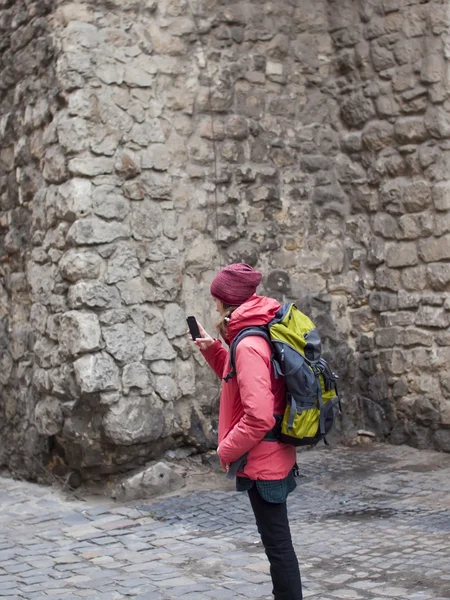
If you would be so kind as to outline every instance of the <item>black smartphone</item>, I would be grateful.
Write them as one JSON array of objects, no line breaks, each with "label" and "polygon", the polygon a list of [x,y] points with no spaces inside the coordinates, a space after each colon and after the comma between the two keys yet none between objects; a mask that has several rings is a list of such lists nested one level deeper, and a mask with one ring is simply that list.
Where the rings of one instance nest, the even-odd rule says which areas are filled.
[{"label": "black smartphone", "polygon": [[201,337],[201,336],[196,319],[194,316],[188,316],[186,320],[187,320],[187,322],[192,339],[194,340]]}]

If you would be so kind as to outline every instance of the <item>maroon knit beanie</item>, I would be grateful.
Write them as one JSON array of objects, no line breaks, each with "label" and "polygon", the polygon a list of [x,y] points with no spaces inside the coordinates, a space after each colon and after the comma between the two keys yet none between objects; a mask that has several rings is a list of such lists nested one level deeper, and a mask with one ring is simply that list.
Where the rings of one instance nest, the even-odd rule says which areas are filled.
[{"label": "maroon knit beanie", "polygon": [[236,306],[240,305],[250,298],[255,292],[262,278],[262,274],[254,269],[249,265],[244,263],[230,264],[224,268],[216,275],[211,284],[210,291],[212,295],[224,303],[232,306]]}]

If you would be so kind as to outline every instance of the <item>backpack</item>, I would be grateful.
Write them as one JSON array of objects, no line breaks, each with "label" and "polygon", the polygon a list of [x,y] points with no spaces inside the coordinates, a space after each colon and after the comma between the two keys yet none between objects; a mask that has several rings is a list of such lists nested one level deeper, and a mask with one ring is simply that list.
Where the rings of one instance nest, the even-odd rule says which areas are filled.
[{"label": "backpack", "polygon": [[234,339],[230,348],[230,361],[232,369],[224,379],[225,383],[236,374],[235,358],[237,345],[246,336],[260,336],[267,340],[272,349],[272,361],[276,378],[284,377],[286,385],[287,395],[286,409],[283,415],[274,415],[278,424],[264,439],[277,441],[296,446],[313,446],[323,439],[328,446],[325,435],[331,430],[337,414],[342,410],[336,382],[338,377],[330,368],[326,360],[321,357],[321,340],[313,322],[292,303],[285,303],[278,311],[273,319],[265,326],[244,328]]}]

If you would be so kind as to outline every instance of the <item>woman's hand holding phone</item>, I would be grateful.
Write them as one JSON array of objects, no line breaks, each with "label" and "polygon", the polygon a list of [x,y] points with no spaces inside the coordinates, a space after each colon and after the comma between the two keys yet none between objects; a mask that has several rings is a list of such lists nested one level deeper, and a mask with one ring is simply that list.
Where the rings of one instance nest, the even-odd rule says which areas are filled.
[{"label": "woman's hand holding phone", "polygon": [[[210,336],[199,322],[195,318],[195,322],[198,327],[198,332],[195,332],[195,324],[193,328],[189,321],[193,322],[189,316],[188,318],[188,324],[191,328],[187,331],[191,336],[191,338],[194,342],[201,350],[205,350],[209,348],[213,344],[215,340]],[[196,337],[199,332],[200,337]]]}]

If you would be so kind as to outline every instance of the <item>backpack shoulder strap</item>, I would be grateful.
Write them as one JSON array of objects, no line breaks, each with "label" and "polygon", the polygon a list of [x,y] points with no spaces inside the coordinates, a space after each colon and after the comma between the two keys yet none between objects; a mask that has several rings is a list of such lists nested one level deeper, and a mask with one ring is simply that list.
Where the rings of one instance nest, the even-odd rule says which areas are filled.
[{"label": "backpack shoulder strap", "polygon": [[263,337],[270,345],[270,335],[268,330],[266,326],[257,327],[255,326],[246,328],[239,332],[231,344],[230,349],[230,358],[231,370],[223,379],[226,383],[236,375],[236,349],[238,344],[242,339],[246,337],[251,336]]}]

